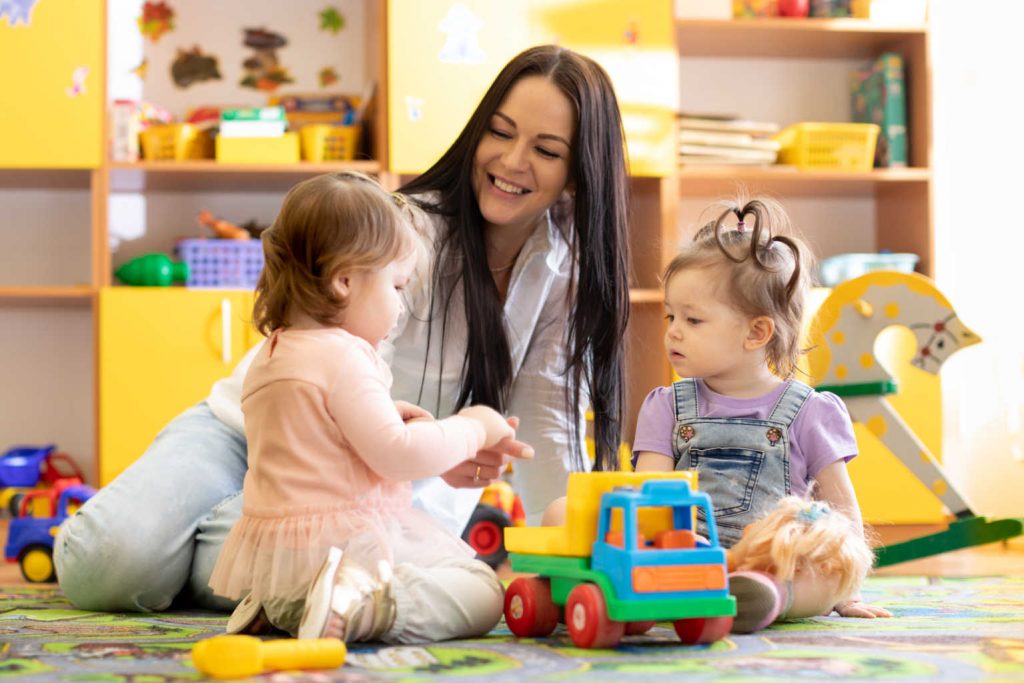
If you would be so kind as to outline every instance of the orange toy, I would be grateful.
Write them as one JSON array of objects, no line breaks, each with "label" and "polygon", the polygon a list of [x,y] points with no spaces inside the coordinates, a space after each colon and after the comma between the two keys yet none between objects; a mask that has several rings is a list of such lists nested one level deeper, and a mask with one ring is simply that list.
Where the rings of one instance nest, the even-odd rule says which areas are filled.
[{"label": "orange toy", "polygon": [[225,239],[247,240],[251,238],[250,232],[241,227],[226,220],[215,218],[211,212],[207,210],[202,210],[197,217],[199,224],[210,228],[218,238]]}]

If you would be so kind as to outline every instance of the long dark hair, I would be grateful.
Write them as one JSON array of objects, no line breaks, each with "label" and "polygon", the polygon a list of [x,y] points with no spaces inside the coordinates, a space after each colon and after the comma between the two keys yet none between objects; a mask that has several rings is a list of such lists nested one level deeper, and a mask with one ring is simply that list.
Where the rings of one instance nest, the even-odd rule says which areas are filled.
[{"label": "long dark hair", "polygon": [[[502,304],[485,256],[484,223],[473,188],[472,178],[474,154],[495,113],[515,83],[527,76],[539,75],[548,78],[574,105],[577,119],[571,147],[569,181],[575,188],[574,200],[565,207],[566,219],[560,227],[567,228],[574,268],[568,295],[572,296],[568,326],[569,353],[565,402],[571,421],[573,465],[580,470],[583,465],[579,407],[581,391],[587,390],[594,415],[595,469],[616,469],[624,399],[623,343],[629,312],[628,287],[628,181],[621,119],[611,80],[595,61],[561,47],[549,45],[531,48],[514,57],[496,78],[458,137],[436,164],[400,190],[407,195],[437,194],[421,205],[426,211],[444,216],[448,227],[437,248],[432,302],[439,301],[446,322],[455,284],[462,278],[468,333],[467,354],[457,406],[481,402],[503,412],[513,377],[509,344],[503,324]],[[454,271],[458,277],[444,279]]]}]

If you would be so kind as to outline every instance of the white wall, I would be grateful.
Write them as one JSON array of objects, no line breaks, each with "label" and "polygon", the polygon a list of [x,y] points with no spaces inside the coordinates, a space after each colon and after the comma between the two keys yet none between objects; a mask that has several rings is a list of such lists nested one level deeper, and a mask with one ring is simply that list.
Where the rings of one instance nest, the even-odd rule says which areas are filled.
[{"label": "white wall", "polygon": [[1023,5],[995,0],[975,0],[969,3],[935,0],[932,4],[935,141],[935,212],[937,235],[937,281],[965,322],[983,337],[983,343],[954,355],[944,366],[944,454],[948,469],[978,511],[993,516],[1024,516],[1024,319],[1020,298],[1022,294],[1021,259],[1024,254],[1024,231],[1019,204],[1023,192],[1024,133],[1017,100],[1024,78]]}]

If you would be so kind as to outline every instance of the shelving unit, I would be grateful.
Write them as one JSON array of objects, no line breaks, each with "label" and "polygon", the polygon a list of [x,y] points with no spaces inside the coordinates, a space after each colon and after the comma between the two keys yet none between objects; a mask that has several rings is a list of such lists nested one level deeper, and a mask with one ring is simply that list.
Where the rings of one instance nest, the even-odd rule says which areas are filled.
[{"label": "shelving unit", "polygon": [[[661,175],[634,178],[631,234],[633,278],[631,324],[626,344],[628,359],[626,438],[631,440],[639,405],[651,388],[669,382],[672,374],[662,350],[663,316],[659,274],[691,227],[690,209],[707,199],[730,194],[739,183],[752,192],[768,192],[784,200],[828,206],[850,201],[869,206],[873,227],[863,226],[863,239],[876,247],[921,254],[921,272],[932,273],[934,245],[931,212],[931,108],[927,26],[880,27],[861,20],[740,20],[732,21],[672,19],[670,2],[651,0],[664,14],[665,30],[674,33],[679,61],[744,60],[749,78],[756,78],[759,58],[815,63],[824,60],[866,60],[888,49],[903,53],[907,67],[910,168],[858,173],[802,172],[779,168],[680,168]],[[101,348],[109,341],[100,338],[102,298],[112,287],[112,271],[125,256],[110,254],[110,199],[135,194],[187,205],[200,195],[250,193],[277,201],[298,179],[347,167],[379,176],[388,187],[397,187],[403,178],[391,167],[392,147],[399,140],[392,117],[407,103],[389,99],[388,39],[396,20],[388,16],[389,0],[366,0],[368,33],[366,45],[366,66],[378,85],[372,125],[372,160],[337,163],[269,165],[221,164],[215,161],[114,163],[101,159],[96,166],[72,169],[0,168],[0,192],[27,189],[89,193],[89,214],[70,230],[89,230],[88,275],[83,282],[25,283],[0,281],[0,317],[15,317],[47,310],[72,311],[94,336],[79,352],[87,354],[90,377],[67,398],[92,415],[94,451],[75,454],[93,473],[101,471],[98,465],[88,466],[101,456]],[[140,385],[139,409],[175,413],[183,406],[154,407],[141,397],[154,389]],[[744,98],[744,83],[732,83],[737,110],[756,112]],[[138,456],[152,435],[140,435],[122,447]],[[523,34],[524,44],[546,42],[551,36]],[[174,363],[174,359],[155,354],[149,364]],[[487,36],[480,37],[496,54],[508,46],[489,45]],[[480,93],[459,93],[475,103]],[[104,484],[116,471],[105,467]],[[702,96],[683,90],[683,100]],[[246,303],[235,299],[235,313]]]}]

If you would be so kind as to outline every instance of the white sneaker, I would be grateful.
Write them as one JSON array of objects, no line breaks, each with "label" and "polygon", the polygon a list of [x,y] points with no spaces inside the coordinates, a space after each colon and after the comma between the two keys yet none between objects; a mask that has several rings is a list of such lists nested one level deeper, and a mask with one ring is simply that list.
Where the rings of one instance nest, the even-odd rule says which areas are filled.
[{"label": "white sneaker", "polygon": [[376,577],[354,561],[349,562],[340,549],[332,547],[313,581],[307,594],[304,611],[298,632],[298,638],[305,639],[328,637],[339,638],[346,642],[378,640],[392,627],[396,615],[396,606],[391,590],[392,567],[382,560],[378,565]]}]

